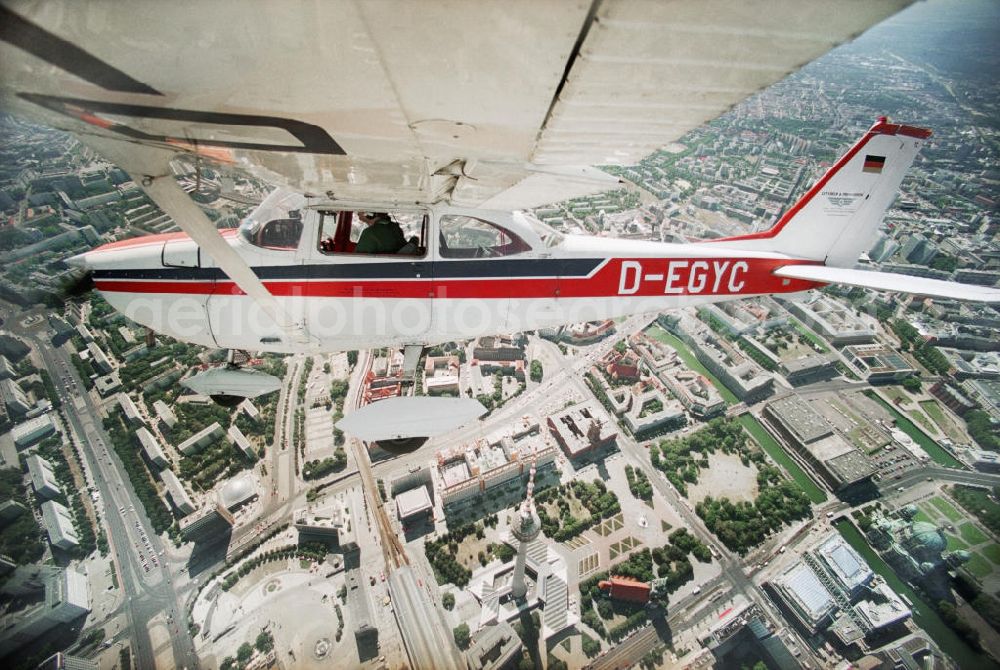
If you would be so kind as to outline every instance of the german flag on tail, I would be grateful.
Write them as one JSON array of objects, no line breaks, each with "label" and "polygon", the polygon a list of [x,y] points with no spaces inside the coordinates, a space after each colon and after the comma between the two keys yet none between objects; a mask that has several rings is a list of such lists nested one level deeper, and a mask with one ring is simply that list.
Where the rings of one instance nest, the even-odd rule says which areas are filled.
[{"label": "german flag on tail", "polygon": [[884,167],[885,161],[885,156],[866,155],[863,166],[863,172],[872,173],[881,173]]}]

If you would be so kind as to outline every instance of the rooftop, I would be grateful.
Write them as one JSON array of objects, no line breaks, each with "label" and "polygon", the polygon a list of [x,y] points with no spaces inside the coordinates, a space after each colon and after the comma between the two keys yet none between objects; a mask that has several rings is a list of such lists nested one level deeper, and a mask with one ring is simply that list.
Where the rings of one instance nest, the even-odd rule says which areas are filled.
[{"label": "rooftop", "polygon": [[834,600],[812,569],[805,562],[798,562],[776,580],[779,585],[783,587],[786,592],[809,619],[809,623],[814,625],[833,610],[835,606]]},{"label": "rooftop", "polygon": [[409,517],[429,511],[433,508],[433,503],[431,499],[426,485],[422,485],[397,495],[395,499],[397,509],[397,513],[400,519],[405,519]]},{"label": "rooftop", "polygon": [[824,464],[841,486],[846,486],[872,476],[878,471],[871,460],[861,451],[852,447],[849,451],[828,460]]},{"label": "rooftop", "polygon": [[832,428],[824,418],[809,406],[808,402],[803,400],[797,396],[792,395],[772,402],[767,405],[768,410],[787,427],[800,442],[807,444],[814,442],[832,434]]},{"label": "rooftop", "polygon": [[221,488],[219,492],[219,497],[220,501],[226,508],[231,510],[243,504],[258,495],[255,483],[251,475],[245,473],[244,475],[235,477],[227,481]]},{"label": "rooftop", "polygon": [[873,576],[872,570],[857,552],[838,534],[834,534],[819,546],[817,551],[831,571],[838,579],[847,591],[851,591],[871,580]]}]

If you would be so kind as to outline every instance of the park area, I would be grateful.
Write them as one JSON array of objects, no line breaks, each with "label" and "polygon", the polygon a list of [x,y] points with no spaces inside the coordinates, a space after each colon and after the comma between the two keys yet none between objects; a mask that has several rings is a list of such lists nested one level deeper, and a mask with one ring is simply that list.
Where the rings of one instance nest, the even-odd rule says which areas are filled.
[{"label": "park area", "polygon": [[763,451],[750,439],[740,423],[732,420],[714,419],[705,428],[681,438],[666,440],[650,446],[650,456],[653,466],[660,469],[679,493],[695,502],[695,511],[705,524],[730,550],[744,554],[783,526],[811,515],[810,500],[799,486],[768,461]]},{"label": "park area", "polygon": [[708,456],[708,467],[701,472],[697,483],[690,485],[688,499],[695,503],[699,503],[709,497],[724,497],[736,502],[753,502],[759,493],[757,478],[758,470],[755,464],[745,465],[737,454],[713,453]]}]

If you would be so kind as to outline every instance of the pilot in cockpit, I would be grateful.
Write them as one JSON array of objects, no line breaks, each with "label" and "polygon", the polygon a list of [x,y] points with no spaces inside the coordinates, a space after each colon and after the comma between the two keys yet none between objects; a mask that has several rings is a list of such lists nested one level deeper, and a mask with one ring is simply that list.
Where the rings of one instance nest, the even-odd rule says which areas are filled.
[{"label": "pilot in cockpit", "polygon": [[386,213],[359,212],[359,218],[367,227],[362,231],[355,248],[355,253],[384,254],[397,254],[406,244],[406,238],[399,224]]}]

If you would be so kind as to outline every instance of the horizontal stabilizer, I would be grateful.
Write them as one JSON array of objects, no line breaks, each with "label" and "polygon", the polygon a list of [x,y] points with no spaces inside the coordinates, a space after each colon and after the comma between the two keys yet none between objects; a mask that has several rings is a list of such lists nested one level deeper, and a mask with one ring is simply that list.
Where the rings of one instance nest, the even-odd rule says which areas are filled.
[{"label": "horizontal stabilizer", "polygon": [[1000,289],[893,273],[889,273],[814,265],[788,265],[773,271],[776,276],[828,283],[842,284],[866,288],[969,301],[978,301],[990,303],[1000,303]]},{"label": "horizontal stabilizer", "polygon": [[372,403],[350,413],[336,424],[340,430],[364,441],[377,441],[419,437],[432,437],[446,433],[485,414],[487,410],[476,400],[469,398],[423,397],[395,397]]}]

